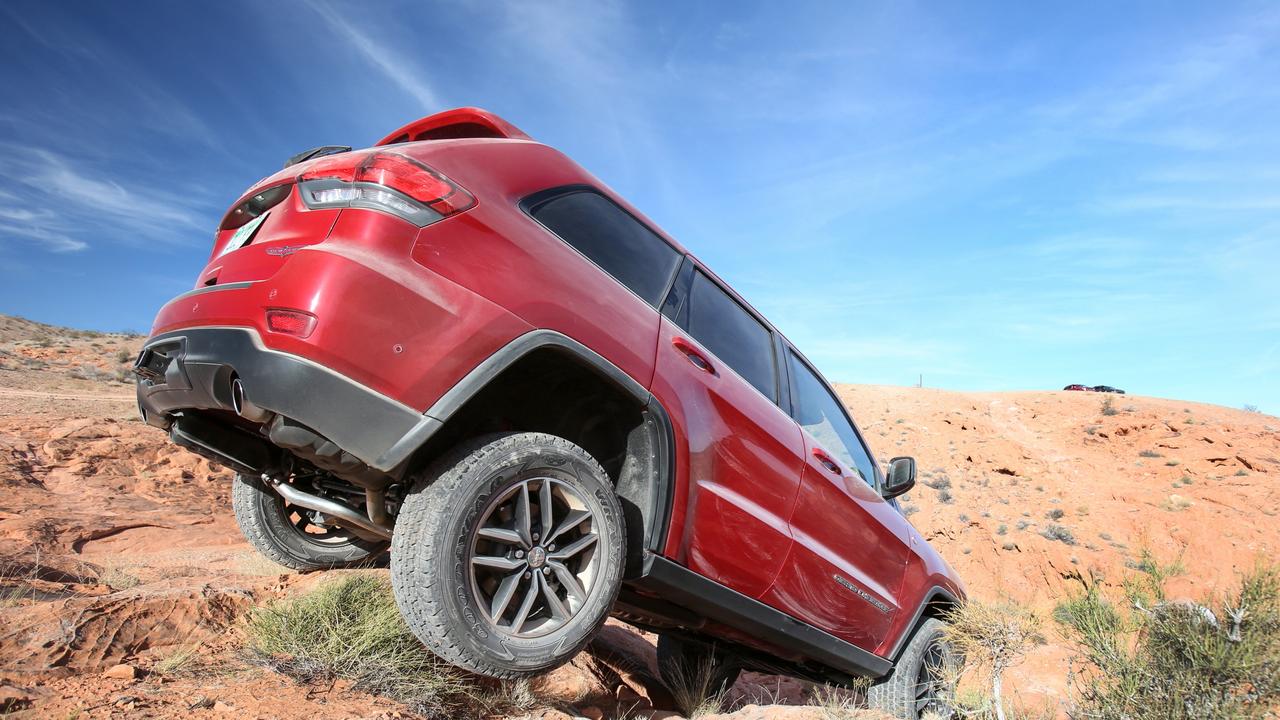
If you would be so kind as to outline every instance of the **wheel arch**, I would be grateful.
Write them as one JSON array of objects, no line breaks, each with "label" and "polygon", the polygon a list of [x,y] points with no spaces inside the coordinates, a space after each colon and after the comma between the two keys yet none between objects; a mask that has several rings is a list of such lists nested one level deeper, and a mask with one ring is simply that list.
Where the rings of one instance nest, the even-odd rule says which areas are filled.
[{"label": "wheel arch", "polygon": [[666,537],[674,479],[674,429],[666,411],[641,383],[587,346],[553,330],[534,330],[515,339],[478,365],[428,409],[424,415],[432,420],[430,432],[416,439],[401,463],[401,474],[413,473],[456,444],[481,433],[496,430],[536,430],[567,438],[591,453],[607,470],[623,506],[628,529],[627,577],[640,573],[644,550],[659,551]]},{"label": "wheel arch", "polygon": [[903,651],[920,626],[929,618],[936,618],[942,620],[961,604],[962,600],[949,590],[940,586],[934,585],[925,592],[910,621],[896,639],[887,657],[896,665]]}]

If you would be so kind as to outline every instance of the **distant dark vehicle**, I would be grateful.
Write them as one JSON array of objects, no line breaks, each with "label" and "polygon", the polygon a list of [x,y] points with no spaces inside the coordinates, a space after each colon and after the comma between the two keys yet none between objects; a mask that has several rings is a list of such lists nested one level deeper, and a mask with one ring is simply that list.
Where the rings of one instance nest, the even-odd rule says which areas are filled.
[{"label": "distant dark vehicle", "polygon": [[1064,391],[1090,391],[1094,389],[1086,385],[1078,384],[1071,384],[1064,387]]},{"label": "distant dark vehicle", "polygon": [[1099,385],[1092,388],[1093,392],[1100,392],[1121,394],[1125,394],[1124,390],[1110,386],[1104,385]]}]

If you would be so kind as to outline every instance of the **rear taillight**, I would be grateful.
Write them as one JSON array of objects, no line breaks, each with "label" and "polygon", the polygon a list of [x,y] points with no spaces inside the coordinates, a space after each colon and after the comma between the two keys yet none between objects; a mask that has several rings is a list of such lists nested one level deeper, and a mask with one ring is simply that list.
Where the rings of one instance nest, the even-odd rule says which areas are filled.
[{"label": "rear taillight", "polygon": [[475,206],[474,197],[442,175],[417,161],[397,153],[383,151],[364,155],[342,155],[325,158],[309,166],[297,179],[303,204],[310,208],[366,208],[393,214],[419,226],[424,226]]}]

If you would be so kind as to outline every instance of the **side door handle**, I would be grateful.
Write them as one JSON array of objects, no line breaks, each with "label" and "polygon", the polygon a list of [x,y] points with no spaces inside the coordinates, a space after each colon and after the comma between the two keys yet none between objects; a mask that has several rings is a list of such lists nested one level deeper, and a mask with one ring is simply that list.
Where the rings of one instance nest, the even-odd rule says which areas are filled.
[{"label": "side door handle", "polygon": [[690,363],[697,368],[702,371],[712,375],[716,375],[715,369],[711,362],[698,350],[691,343],[680,337],[676,337],[672,339],[672,344],[675,350],[683,354]]},{"label": "side door handle", "polygon": [[838,477],[843,478],[844,473],[841,467],[833,458],[820,448],[815,447],[812,451],[814,458],[827,470]]}]

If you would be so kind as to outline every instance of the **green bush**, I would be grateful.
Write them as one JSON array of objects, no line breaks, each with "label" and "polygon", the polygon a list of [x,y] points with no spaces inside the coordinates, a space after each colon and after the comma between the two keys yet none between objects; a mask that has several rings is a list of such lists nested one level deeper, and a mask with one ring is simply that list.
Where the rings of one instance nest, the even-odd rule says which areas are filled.
[{"label": "green bush", "polygon": [[1125,604],[1113,603],[1101,595],[1096,584],[1084,593],[1059,604],[1054,614],[1067,637],[1079,646],[1084,667],[1075,675],[1076,717],[1109,720],[1203,719],[1234,720],[1275,717],[1280,705],[1280,567],[1263,565],[1243,577],[1238,590],[1202,605],[1166,600],[1164,586],[1169,572],[1144,557],[1144,574],[1125,582]]},{"label": "green bush", "polygon": [[388,583],[377,575],[359,574],[324,583],[310,592],[255,609],[248,616],[245,629],[250,649],[265,665],[307,682],[335,677],[351,680],[359,689],[393,698],[409,704],[417,712],[432,717],[460,717],[491,701],[492,694],[432,656],[411,633],[399,614]]}]

